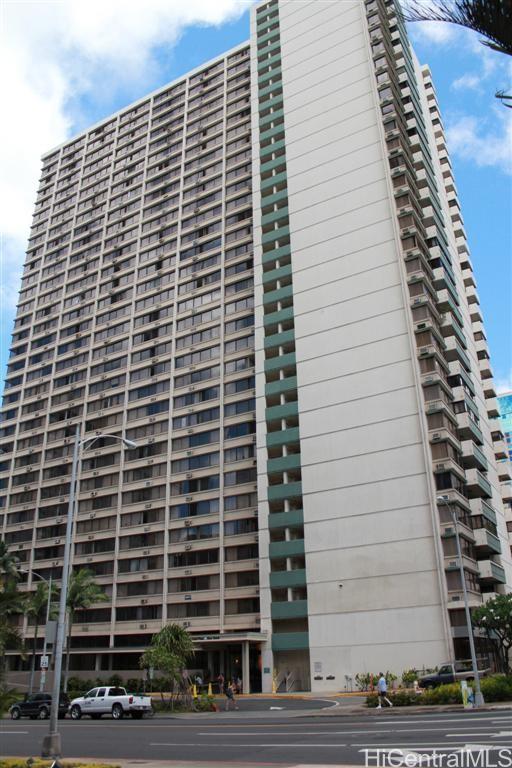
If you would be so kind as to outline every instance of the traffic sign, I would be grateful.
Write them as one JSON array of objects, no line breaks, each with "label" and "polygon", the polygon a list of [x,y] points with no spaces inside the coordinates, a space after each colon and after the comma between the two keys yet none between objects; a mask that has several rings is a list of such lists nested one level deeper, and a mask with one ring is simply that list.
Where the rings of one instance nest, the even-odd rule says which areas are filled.
[{"label": "traffic sign", "polygon": [[49,656],[47,655],[42,655],[40,661],[40,668],[45,670],[48,669],[49,665]]}]

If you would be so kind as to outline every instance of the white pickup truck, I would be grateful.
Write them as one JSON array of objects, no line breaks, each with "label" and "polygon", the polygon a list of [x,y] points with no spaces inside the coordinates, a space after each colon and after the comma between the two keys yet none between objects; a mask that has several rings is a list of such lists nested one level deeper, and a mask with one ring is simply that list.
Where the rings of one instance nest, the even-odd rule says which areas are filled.
[{"label": "white pickup truck", "polygon": [[85,714],[96,720],[104,714],[111,714],[114,719],[121,719],[126,713],[135,719],[141,719],[145,713],[152,712],[151,698],[145,696],[128,694],[124,688],[116,686],[117,687],[98,687],[91,690],[83,696],[73,699],[70,704],[69,711],[71,718],[77,720]]}]

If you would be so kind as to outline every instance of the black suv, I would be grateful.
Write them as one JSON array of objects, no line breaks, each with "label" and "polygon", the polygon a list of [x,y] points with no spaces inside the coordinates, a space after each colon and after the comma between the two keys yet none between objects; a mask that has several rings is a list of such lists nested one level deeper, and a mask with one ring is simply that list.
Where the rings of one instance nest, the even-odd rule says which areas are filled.
[{"label": "black suv", "polygon": [[[47,693],[38,693],[31,696],[27,695],[24,700],[12,705],[10,709],[10,714],[12,719],[16,720],[22,717],[29,717],[32,719],[47,719],[50,715],[52,696]],[[67,714],[70,701],[67,693],[61,693],[59,700],[59,718],[63,718]]]}]

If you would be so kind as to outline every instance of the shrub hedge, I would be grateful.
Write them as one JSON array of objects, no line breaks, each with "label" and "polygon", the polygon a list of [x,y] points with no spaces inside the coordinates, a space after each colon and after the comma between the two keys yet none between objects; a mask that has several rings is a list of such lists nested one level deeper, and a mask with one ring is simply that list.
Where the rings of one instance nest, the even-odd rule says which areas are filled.
[{"label": "shrub hedge", "polygon": [[[393,704],[397,706],[431,705],[454,704],[462,704],[462,697],[460,683],[454,683],[440,686],[434,689],[420,693],[407,690],[399,690],[395,692],[389,692],[388,697]],[[481,689],[485,702],[491,702],[512,701],[512,676],[498,675],[481,678]],[[376,693],[367,695],[366,702],[367,707],[377,707],[378,697]]]}]

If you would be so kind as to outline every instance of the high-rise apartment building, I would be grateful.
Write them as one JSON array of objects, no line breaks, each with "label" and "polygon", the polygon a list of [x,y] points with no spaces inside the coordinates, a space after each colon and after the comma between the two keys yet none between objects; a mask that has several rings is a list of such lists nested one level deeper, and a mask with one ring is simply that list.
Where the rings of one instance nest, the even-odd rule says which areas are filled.
[{"label": "high-rise apartment building", "polygon": [[[1,482],[3,536],[28,569],[27,588],[33,588],[38,577],[60,579],[73,439],[78,423],[83,437],[102,436],[81,457],[72,569],[91,568],[109,600],[76,613],[71,669],[82,674],[134,670],[151,635],[167,622],[183,622],[197,639],[196,666],[205,672],[239,674],[253,686],[330,690],[351,687],[356,673],[432,665],[469,655],[452,513],[456,513],[471,606],[512,587],[512,565],[495,453],[504,449],[503,435],[492,420],[498,414],[478,297],[430,71],[418,65],[392,0],[301,3],[273,0],[253,7],[250,41],[109,118],[45,156],[17,313],[3,405]],[[138,444],[127,451],[104,435],[124,436]],[[483,638],[476,637],[479,654],[488,652]]]},{"label": "high-rise apartment building", "polygon": [[498,405],[504,438],[506,445],[508,459],[512,462],[512,392],[506,392],[498,396]]}]

